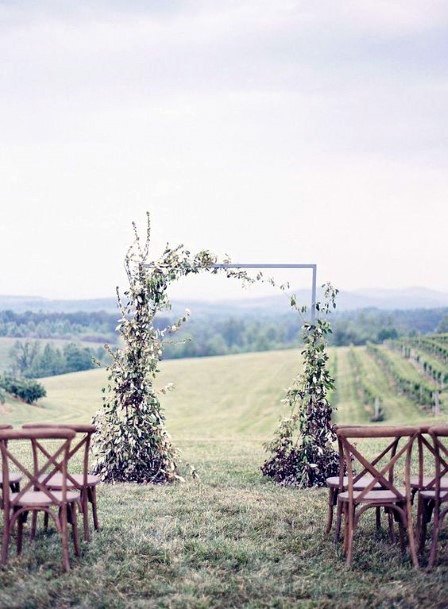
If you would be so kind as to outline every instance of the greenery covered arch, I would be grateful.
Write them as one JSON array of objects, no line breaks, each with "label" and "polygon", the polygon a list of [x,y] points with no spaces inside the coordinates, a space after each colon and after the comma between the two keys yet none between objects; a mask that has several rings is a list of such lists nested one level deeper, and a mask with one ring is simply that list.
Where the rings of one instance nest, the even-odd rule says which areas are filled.
[{"label": "greenery covered arch", "polygon": [[[156,314],[170,308],[168,289],[170,284],[185,276],[202,272],[220,273],[248,284],[263,280],[275,284],[260,273],[253,277],[244,270],[216,266],[217,258],[208,249],[193,254],[182,245],[172,249],[167,245],[161,257],[155,261],[149,261],[151,229],[149,213],[146,234],[143,243],[133,223],[135,238],[125,257],[125,265],[129,286],[122,296],[117,288],[118,305],[121,315],[117,327],[122,342],[117,349],[106,346],[112,361],[108,369],[108,385],[103,390],[103,404],[93,420],[98,430],[94,437],[95,473],[100,474],[103,480],[111,482],[165,483],[179,479],[179,455],[167,431],[159,396],[172,388],[168,386],[157,391],[154,386],[163,352],[163,344],[169,336],[177,332],[188,319],[189,311],[169,326],[160,329],[155,322]],[[326,476],[335,473],[336,455],[331,445],[335,438],[331,422],[331,407],[326,396],[333,383],[327,369],[326,336],[330,330],[328,322],[318,317],[317,322],[303,324],[305,366],[303,374],[299,375],[288,390],[285,398],[291,409],[291,415],[282,421],[273,442],[268,446],[271,456],[262,468],[263,473],[285,484],[299,484],[303,486],[322,484]],[[327,285],[326,292],[326,305],[316,307],[327,314],[337,292]],[[304,313],[306,307],[298,307],[295,298],[291,296],[291,306],[299,313]],[[231,262],[226,259],[222,264]]]}]

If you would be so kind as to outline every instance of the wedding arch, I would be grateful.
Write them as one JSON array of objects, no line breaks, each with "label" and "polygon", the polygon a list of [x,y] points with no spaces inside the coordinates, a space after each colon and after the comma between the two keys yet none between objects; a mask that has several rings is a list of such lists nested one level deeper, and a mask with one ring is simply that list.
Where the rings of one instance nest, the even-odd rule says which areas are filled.
[{"label": "wedding arch", "polygon": [[[281,421],[272,441],[266,447],[270,454],[261,471],[282,484],[310,486],[323,484],[327,476],[336,473],[337,456],[332,446],[335,438],[331,420],[332,410],[326,395],[334,383],[328,370],[327,336],[331,329],[326,317],[335,304],[336,290],[329,284],[324,285],[324,303],[316,302],[316,264],[235,264],[227,258],[220,262],[208,249],[193,254],[182,245],[172,248],[168,244],[158,261],[149,261],[151,229],[150,218],[148,213],[146,234],[143,242],[133,222],[134,240],[125,257],[125,268],[129,285],[122,295],[117,287],[117,303],[121,315],[116,329],[122,339],[118,348],[107,347],[111,360],[108,370],[108,384],[103,390],[103,404],[93,420],[98,430],[94,438],[95,470],[107,482],[165,483],[179,479],[179,455],[167,431],[160,397],[170,386],[156,390],[154,382],[157,377],[165,339],[179,330],[189,317],[189,311],[163,329],[158,328],[155,319],[157,314],[171,308],[167,287],[182,277],[202,272],[219,273],[247,284],[264,281],[285,292],[289,284],[276,285],[273,279],[264,276],[260,269],[288,268],[312,270],[310,320],[302,320],[303,358],[302,369],[293,380],[283,400],[289,407],[290,415]],[[296,296],[289,296],[290,305],[301,317],[308,311],[308,307],[298,305]],[[248,270],[257,270],[255,277],[249,274]]]}]

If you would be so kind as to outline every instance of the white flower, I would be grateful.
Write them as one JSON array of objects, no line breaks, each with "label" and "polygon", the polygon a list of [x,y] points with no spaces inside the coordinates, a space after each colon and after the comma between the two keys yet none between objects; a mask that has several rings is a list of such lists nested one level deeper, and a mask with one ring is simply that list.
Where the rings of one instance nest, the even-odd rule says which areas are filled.
[{"label": "white flower", "polygon": [[177,326],[176,325],[172,325],[171,330],[173,332],[175,332],[177,330]]}]

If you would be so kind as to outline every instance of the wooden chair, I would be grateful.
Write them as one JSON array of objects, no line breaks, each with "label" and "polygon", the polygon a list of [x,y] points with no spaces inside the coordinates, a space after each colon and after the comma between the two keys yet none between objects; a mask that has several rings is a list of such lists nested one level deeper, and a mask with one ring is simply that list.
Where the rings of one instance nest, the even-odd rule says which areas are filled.
[{"label": "wooden chair", "polygon": [[[425,471],[434,471],[435,465],[435,450],[429,432],[431,425],[419,425],[420,431],[417,440],[418,464],[418,474],[410,476],[411,495],[413,500],[417,491],[434,488],[433,481],[435,476],[425,475]],[[441,477],[441,487],[448,489],[448,475]]]},{"label": "wooden chair", "polygon": [[[338,437],[339,465],[340,472],[338,476],[333,476],[326,479],[326,484],[329,490],[328,503],[328,510],[327,523],[325,531],[327,535],[331,531],[334,515],[334,509],[338,504],[337,500],[339,493],[347,489],[348,479],[345,475],[346,467],[343,454],[342,445]],[[366,474],[365,467],[359,474],[355,475],[354,482],[354,490],[361,490],[367,486],[371,481],[372,477]],[[338,511],[337,522],[335,536],[335,540],[338,540],[340,535],[341,517],[340,511]],[[350,425],[337,425],[334,429],[347,429],[355,427]],[[380,521],[380,514],[378,509],[377,514],[377,524],[379,527]]]},{"label": "wooden chair", "polygon": [[428,563],[428,567],[432,568],[436,562],[438,545],[438,540],[443,521],[448,512],[448,485],[446,484],[448,471],[448,426],[436,426],[429,429],[429,434],[432,440],[432,444],[435,460],[435,474],[427,483],[423,488],[419,490],[418,499],[418,518],[417,516],[420,543],[419,550],[423,552],[427,526],[433,514],[433,526],[432,539]]},{"label": "wooden chair", "polygon": [[[410,477],[411,458],[413,444],[419,433],[419,428],[413,427],[398,427],[365,426],[361,427],[343,428],[337,430],[337,436],[341,443],[343,454],[347,468],[348,488],[338,494],[338,504],[344,517],[344,549],[347,565],[350,566],[352,561],[354,533],[361,517],[364,512],[371,508],[386,508],[389,513],[395,515],[400,527],[400,540],[404,550],[404,532],[407,528],[408,533],[410,554],[414,567],[418,568],[418,563],[412,523]],[[352,440],[359,440],[364,438],[386,440],[387,446],[376,456],[373,461],[369,461],[354,444]],[[372,478],[371,482],[362,490],[355,490],[355,484],[354,465],[360,465]],[[404,456],[405,460],[405,489],[399,489],[394,483],[394,469],[399,459]],[[398,446],[399,440],[403,440],[403,446]],[[375,485],[379,485],[381,489],[374,489]]]},{"label": "wooden chair", "polygon": [[[97,502],[96,487],[100,481],[99,476],[93,475],[88,473],[91,438],[96,429],[93,425],[85,424],[53,424],[33,423],[24,425],[22,429],[37,429],[43,427],[55,429],[72,429],[76,434],[80,434],[81,438],[76,437],[76,443],[71,449],[69,455],[69,463],[77,455],[82,454],[82,474],[74,474],[69,471],[67,475],[69,489],[75,489],[80,491],[81,499],[81,507],[83,518],[84,541],[90,541],[90,537],[88,513],[88,504],[91,503],[94,529],[98,531],[99,525],[97,507]],[[60,473],[55,473],[46,483],[48,488],[54,490],[60,490],[62,481]],[[33,534],[36,528],[36,522],[34,517],[32,526]],[[48,527],[48,515],[45,518],[45,527]],[[34,455],[35,461],[35,467],[37,467],[37,454]]]},{"label": "wooden chair", "polygon": [[[36,513],[42,511],[52,518],[61,537],[64,571],[70,570],[69,556],[68,521],[72,525],[75,554],[79,554],[76,512],[80,499],[79,491],[67,490],[67,464],[71,441],[75,436],[75,432],[68,429],[41,429],[32,430],[0,430],[0,448],[2,460],[3,490],[3,507],[4,522],[1,559],[2,566],[7,563],[11,532],[17,522],[17,553],[20,554],[22,549],[23,525],[28,512]],[[11,441],[20,440],[30,442],[33,452],[42,452],[46,458],[38,470],[31,473],[10,450]],[[20,492],[12,492],[9,486],[10,462],[21,471],[26,482]],[[45,483],[56,472],[60,472],[62,477],[61,489],[57,491],[50,490]],[[59,441],[57,449],[50,450],[41,443],[47,440]]]},{"label": "wooden chair", "polygon": [[[15,472],[10,472],[9,484],[11,491],[16,492],[20,491],[20,482],[22,477],[19,473]],[[0,424],[0,430],[12,429],[13,427],[12,425]],[[0,490],[2,489],[3,483],[2,473],[0,471]]]}]

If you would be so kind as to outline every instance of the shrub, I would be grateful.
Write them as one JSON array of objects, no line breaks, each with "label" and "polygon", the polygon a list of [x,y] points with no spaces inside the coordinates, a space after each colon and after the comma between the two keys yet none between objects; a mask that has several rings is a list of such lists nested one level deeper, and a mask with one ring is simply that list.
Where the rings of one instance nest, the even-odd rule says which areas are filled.
[{"label": "shrub", "polygon": [[7,375],[0,377],[0,386],[3,390],[28,404],[33,404],[39,399],[46,396],[46,391],[42,384],[32,379],[17,378]]}]

